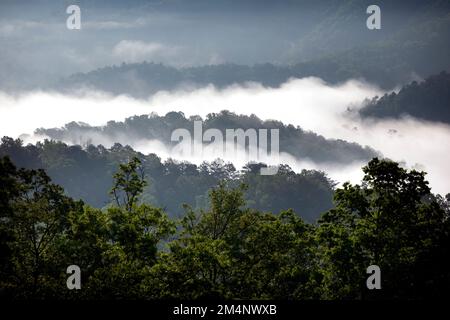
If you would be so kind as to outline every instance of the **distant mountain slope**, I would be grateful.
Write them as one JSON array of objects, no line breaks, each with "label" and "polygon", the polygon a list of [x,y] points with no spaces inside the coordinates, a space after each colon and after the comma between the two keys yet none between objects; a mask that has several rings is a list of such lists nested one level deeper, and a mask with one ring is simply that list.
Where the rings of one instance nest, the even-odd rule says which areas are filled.
[{"label": "distant mountain slope", "polygon": [[[397,5],[388,10],[389,4],[384,4],[382,15],[386,20],[381,30],[371,31],[366,28],[364,10],[365,2],[346,1],[333,3],[334,13],[327,16],[305,35],[301,36],[290,52],[286,52],[293,64],[289,65],[259,64],[248,66],[229,63],[224,64],[179,68],[159,64],[143,62],[102,68],[86,73],[79,73],[63,79],[51,88],[64,91],[82,88],[98,89],[115,94],[127,94],[140,98],[145,98],[160,90],[171,90],[184,86],[197,87],[212,84],[220,88],[233,84],[251,81],[259,82],[267,86],[275,87],[292,77],[297,78],[316,76],[332,83],[344,81],[350,78],[362,78],[374,83],[385,89],[391,89],[396,85],[408,83],[415,78],[426,77],[444,70],[450,70],[450,1],[435,1],[429,2],[416,0],[407,4]],[[403,6],[408,6],[404,14],[399,17]]]},{"label": "distant mountain slope", "polygon": [[405,86],[397,93],[386,94],[380,98],[377,97],[368,102],[366,106],[358,112],[365,117],[388,118],[397,118],[406,115],[412,116],[420,119],[434,121],[445,122],[450,124],[450,73],[443,72],[438,75],[431,76],[421,83],[414,82]]},{"label": "distant mountain slope", "polygon": [[406,28],[400,30],[384,41],[375,42],[368,45],[351,48],[345,51],[330,54],[326,56],[297,67],[301,69],[308,74],[319,76],[330,82],[337,82],[350,78],[363,78],[378,85],[383,88],[390,89],[400,84],[405,84],[415,79],[427,77],[445,70],[450,72],[450,15],[450,11],[446,11],[445,15],[438,17],[430,17],[426,16],[412,23]]},{"label": "distant mountain slope", "polygon": [[259,82],[267,86],[275,87],[286,81],[289,77],[300,76],[289,68],[267,64],[250,66],[231,64],[225,64],[183,68],[177,68],[161,64],[144,62],[129,64],[123,63],[122,65],[102,68],[86,73],[75,74],[60,81],[54,88],[62,91],[83,88],[100,90],[116,94],[127,94],[139,98],[146,98],[150,95],[160,90],[173,90],[182,87],[196,88],[211,84],[221,88],[236,83],[242,83],[252,81]]},{"label": "distant mountain slope", "polygon": [[[245,130],[252,128],[265,129],[279,129],[280,145],[280,151],[289,153],[300,160],[310,160],[320,163],[330,162],[344,164],[354,161],[366,161],[379,154],[375,150],[342,140],[326,139],[324,137],[291,125],[285,125],[278,121],[263,121],[254,115],[250,116],[237,115],[228,111],[223,111],[218,114],[209,114],[203,122],[203,129],[215,128],[220,130],[225,137],[225,130],[231,128],[236,129],[241,128]],[[193,133],[193,121],[202,119],[198,116],[187,118],[180,112],[170,112],[163,116],[159,116],[155,114],[130,117],[123,122],[109,121],[105,127],[92,127],[88,125],[73,122],[68,124],[63,128],[41,129],[36,130],[37,134],[45,135],[53,139],[76,144],[87,144],[92,143],[97,144],[104,140],[126,144],[130,141],[149,140],[158,140],[169,146],[174,144],[170,139],[172,133],[175,129],[184,128]]]}]

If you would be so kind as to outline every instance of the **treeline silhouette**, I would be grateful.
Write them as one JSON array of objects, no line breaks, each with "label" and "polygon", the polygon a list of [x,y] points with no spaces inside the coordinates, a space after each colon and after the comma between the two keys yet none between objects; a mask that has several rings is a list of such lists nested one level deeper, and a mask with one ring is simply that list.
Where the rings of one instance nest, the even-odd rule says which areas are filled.
[{"label": "treeline silhouette", "polygon": [[[317,224],[307,224],[292,209],[278,213],[265,213],[248,207],[244,195],[247,185],[231,186],[224,182],[209,190],[207,208],[199,211],[185,205],[185,214],[179,219],[171,219],[164,210],[140,199],[147,184],[142,160],[136,157],[120,164],[113,176],[110,194],[116,205],[100,210],[67,196],[62,188],[54,184],[43,169],[17,169],[7,156],[0,159],[0,285],[2,298],[23,299],[154,299],[177,298],[190,299],[211,298],[280,299],[416,299],[449,297],[450,271],[448,258],[450,246],[450,194],[445,198],[431,194],[423,172],[405,170],[395,162],[374,158],[363,169],[365,175],[361,185],[345,184],[335,192],[335,207],[323,214]],[[382,290],[366,289],[367,267],[374,264],[381,268]],[[76,264],[81,270],[81,290],[68,290],[66,267]]]},{"label": "treeline silhouette", "polygon": [[[233,128],[246,130],[255,128],[268,130],[279,129],[279,146],[280,152],[286,152],[301,160],[308,159],[312,161],[322,163],[331,162],[341,164],[347,164],[354,161],[366,162],[375,156],[379,156],[378,152],[369,147],[339,139],[329,139],[310,131],[303,130],[300,126],[286,125],[280,121],[272,120],[263,121],[253,114],[249,116],[237,114],[223,109],[220,113],[209,113],[204,119],[197,115],[187,117],[181,112],[169,112],[163,116],[153,113],[130,117],[121,122],[110,121],[104,126],[91,126],[87,124],[74,122],[68,123],[62,128],[41,128],[34,131],[38,135],[43,135],[55,140],[81,145],[98,144],[104,141],[108,142],[112,141],[126,144],[130,141],[140,141],[157,140],[170,147],[179,143],[171,141],[171,135],[174,130],[183,128],[188,130],[193,138],[194,121],[202,121],[202,126],[204,131],[212,128],[220,130],[225,138],[227,129]],[[269,149],[271,145],[270,135],[267,142]]]},{"label": "treeline silhouette", "polygon": [[155,154],[145,155],[119,143],[114,144],[111,148],[90,145],[85,148],[77,145],[70,146],[61,142],[47,140],[25,146],[21,140],[3,137],[0,146],[0,156],[9,156],[17,166],[32,169],[45,169],[52,180],[63,187],[68,195],[76,199],[82,199],[88,204],[100,208],[111,205],[111,200],[107,193],[112,183],[112,176],[118,165],[134,157],[141,159],[149,184],[144,190],[141,199],[152,203],[165,209],[172,218],[183,214],[183,204],[188,204],[195,208],[206,208],[208,196],[208,190],[224,180],[232,184],[248,183],[252,187],[247,190],[245,197],[250,207],[264,211],[278,212],[285,209],[292,208],[306,220],[312,222],[316,220],[321,213],[331,208],[335,183],[329,179],[324,172],[313,170],[306,170],[296,173],[287,165],[281,165],[275,177],[260,176],[261,163],[249,163],[241,170],[236,169],[231,163],[226,163],[219,159],[197,165],[183,161],[177,161],[170,159],[163,161]]},{"label": "treeline silhouette", "polygon": [[439,74],[428,77],[425,81],[419,83],[415,81],[404,87],[397,93],[393,92],[380,97],[375,97],[365,102],[366,106],[358,111],[362,116],[380,118],[398,118],[402,116],[411,116],[420,119],[439,122],[450,123],[450,74],[444,71]]}]

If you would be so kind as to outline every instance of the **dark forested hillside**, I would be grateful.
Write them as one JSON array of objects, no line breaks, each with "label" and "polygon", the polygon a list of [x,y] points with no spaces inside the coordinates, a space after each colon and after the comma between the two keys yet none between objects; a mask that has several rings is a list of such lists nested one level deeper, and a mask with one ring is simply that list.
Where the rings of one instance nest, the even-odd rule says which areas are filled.
[{"label": "dark forested hillside", "polygon": [[[91,207],[64,194],[64,189],[54,183],[44,170],[18,169],[7,156],[0,158],[0,295],[12,299],[103,299],[256,299],[294,300],[315,299],[448,299],[450,282],[449,247],[449,197],[436,196],[431,193],[423,172],[405,170],[393,161],[373,159],[364,167],[363,183],[354,185],[347,183],[337,190],[334,198],[335,208],[324,213],[316,224],[308,224],[291,209],[276,213],[251,209],[244,197],[247,185],[230,186],[225,180],[210,189],[206,199],[207,209],[201,211],[187,206],[181,220],[170,218],[165,210],[154,206],[152,202],[140,200],[147,182],[141,174],[143,162],[135,157],[115,168],[112,178],[114,203],[103,210]],[[381,290],[372,290],[365,285],[368,266],[374,265],[382,271]],[[70,283],[65,271],[74,264],[82,274],[82,283],[78,280],[78,290],[66,290]]]},{"label": "dark forested hillside", "polygon": [[405,86],[397,93],[394,92],[380,97],[376,97],[371,100],[366,102],[366,106],[359,111],[361,115],[366,117],[385,118],[397,118],[407,115],[425,120],[450,123],[450,74],[446,72],[439,73],[441,74],[431,76],[424,81],[419,83],[415,81]]},{"label": "dark forested hillside", "polygon": [[109,149],[99,146],[88,145],[85,149],[79,146],[69,146],[60,142],[50,141],[24,146],[21,141],[4,137],[0,146],[0,156],[10,156],[17,166],[32,169],[44,168],[55,182],[64,187],[68,195],[76,199],[81,199],[94,206],[101,208],[112,204],[109,192],[112,187],[112,175],[118,164],[123,163],[136,156],[141,159],[148,184],[143,193],[142,200],[164,208],[172,218],[179,215],[183,212],[182,204],[188,204],[195,208],[206,208],[207,191],[223,180],[235,185],[246,182],[249,186],[246,196],[250,206],[259,210],[276,212],[292,208],[307,221],[315,221],[321,213],[331,208],[334,183],[322,172],[307,169],[297,174],[287,166],[281,166],[276,176],[261,176],[259,170],[261,164],[250,163],[241,171],[236,169],[232,164],[217,160],[211,163],[205,162],[198,166],[190,163],[171,160],[162,161],[156,154],[145,155],[135,151],[131,148],[117,143]]},{"label": "dark forested hillside", "polygon": [[280,152],[286,152],[301,160],[309,159],[320,163],[331,162],[341,164],[346,164],[353,161],[366,161],[373,157],[378,155],[378,152],[369,147],[364,147],[356,143],[352,143],[342,140],[328,139],[309,131],[305,131],[298,127],[283,124],[282,122],[273,120],[263,121],[254,115],[249,116],[241,115],[226,111],[216,114],[210,114],[204,119],[198,116],[185,117],[182,112],[170,112],[161,117],[156,114],[135,116],[128,118],[123,122],[109,121],[106,126],[98,127],[92,127],[85,124],[72,122],[62,128],[42,129],[36,130],[36,134],[43,135],[55,140],[62,141],[72,144],[86,145],[91,143],[98,144],[102,141],[110,141],[126,144],[130,141],[149,140],[158,140],[168,146],[177,144],[171,141],[171,134],[175,129],[184,128],[189,130],[192,135],[195,120],[203,120],[203,130],[205,131],[210,128],[215,128],[221,131],[224,137],[226,129],[239,128],[246,130],[255,128],[262,129],[279,129],[280,144]]},{"label": "dark forested hillside", "polygon": [[[142,198],[167,209],[169,214],[173,216],[181,214],[184,203],[197,207],[204,207],[208,189],[225,179],[234,183],[246,183],[250,186],[246,194],[249,205],[254,208],[276,212],[292,208],[308,221],[314,221],[323,212],[332,207],[333,184],[322,171],[306,170],[296,174],[288,165],[281,166],[277,175],[270,178],[259,175],[259,164],[250,163],[242,170],[220,160],[199,165],[171,160],[162,161],[157,154],[157,150],[147,155],[137,152],[127,145],[131,141],[143,141],[158,140],[170,148],[177,143],[171,141],[171,134],[175,129],[184,128],[192,132],[194,120],[204,120],[197,116],[186,118],[181,112],[169,112],[164,117],[155,114],[130,117],[123,122],[109,121],[105,127],[92,127],[86,124],[71,122],[63,128],[43,129],[36,130],[36,134],[46,136],[52,139],[32,145],[23,146],[22,141],[4,137],[0,149],[0,155],[9,155],[18,166],[28,168],[45,168],[56,183],[63,186],[70,196],[84,201],[97,207],[104,207],[111,202],[107,192],[111,187],[112,170],[120,163],[127,161],[134,156],[138,156],[142,160],[149,183]],[[240,128],[245,130],[253,128],[280,130],[280,152],[286,152],[300,160],[308,159],[318,163],[332,163],[344,165],[355,161],[364,162],[379,154],[375,150],[341,140],[329,140],[316,134],[291,125],[285,125],[278,121],[263,121],[255,116],[237,115],[226,110],[218,114],[209,114],[203,122],[203,131],[214,127],[224,133],[227,128]],[[109,141],[112,146],[105,149],[101,141]]]},{"label": "dark forested hillside", "polygon": [[296,76],[293,71],[288,68],[274,65],[270,63],[252,66],[229,64],[180,68],[164,65],[160,63],[144,62],[142,63],[123,63],[119,66],[106,67],[86,73],[78,73],[64,79],[56,85],[56,89],[67,90],[81,88],[95,89],[117,94],[126,94],[140,98],[146,98],[150,95],[160,90],[171,90],[183,87],[198,87],[212,84],[220,88],[236,83],[242,83],[252,81],[258,82],[268,86],[277,86],[284,82],[290,77]]}]

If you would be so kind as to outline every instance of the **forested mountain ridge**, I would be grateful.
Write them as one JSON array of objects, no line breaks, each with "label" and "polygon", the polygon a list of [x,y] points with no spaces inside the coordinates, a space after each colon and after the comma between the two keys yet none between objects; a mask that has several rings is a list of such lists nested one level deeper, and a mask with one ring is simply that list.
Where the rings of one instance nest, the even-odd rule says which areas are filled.
[{"label": "forested mountain ridge", "polygon": [[89,204],[100,208],[111,205],[112,200],[108,193],[112,186],[112,175],[116,167],[134,157],[141,159],[148,184],[143,193],[142,200],[164,208],[172,218],[184,213],[183,204],[188,204],[195,208],[204,208],[207,204],[207,194],[209,189],[215,187],[221,181],[227,181],[233,185],[244,183],[249,185],[246,196],[249,206],[260,210],[277,212],[292,208],[307,221],[315,221],[321,213],[331,208],[335,183],[322,172],[308,169],[296,174],[289,166],[281,166],[275,176],[261,176],[259,169],[263,164],[250,163],[241,171],[236,169],[232,164],[217,160],[209,163],[205,162],[198,166],[184,161],[175,161],[170,159],[163,161],[155,154],[145,155],[135,151],[130,147],[116,143],[110,148],[90,145],[83,149],[80,145],[70,146],[60,142],[46,140],[37,144],[24,146],[21,140],[3,137],[0,146],[0,156],[9,156],[18,166],[30,169],[45,169],[53,180],[65,188],[67,194],[76,199],[82,199]]},{"label": "forested mountain ridge", "polygon": [[365,102],[365,107],[358,111],[363,117],[386,118],[398,118],[402,116],[411,116],[420,119],[432,121],[444,122],[450,124],[450,74],[446,72],[428,77],[425,81],[419,83],[415,81],[405,86],[397,93],[393,92],[380,97],[376,97]]},{"label": "forested mountain ridge", "polygon": [[[279,121],[271,120],[263,121],[254,115],[249,116],[236,114],[225,110],[219,113],[211,113],[204,119],[198,116],[185,117],[182,112],[169,112],[163,116],[155,114],[135,116],[127,118],[124,122],[109,121],[105,126],[93,127],[86,124],[73,122],[66,125],[62,128],[42,128],[35,130],[36,134],[45,136],[55,140],[63,141],[72,144],[86,145],[91,143],[96,144],[102,144],[98,141],[109,141],[127,144],[131,141],[148,140],[158,140],[169,146],[174,146],[176,142],[171,141],[171,135],[174,130],[181,128],[188,129],[193,137],[194,121],[201,119],[204,131],[210,128],[215,128],[221,131],[224,137],[226,129],[279,129],[280,144],[280,152],[286,152],[300,160],[310,160],[321,163],[331,162],[340,164],[344,164],[356,161],[366,161],[380,154],[372,148],[338,139],[327,139],[313,132],[304,130],[298,126],[286,125]],[[270,138],[268,143],[270,147]]]}]

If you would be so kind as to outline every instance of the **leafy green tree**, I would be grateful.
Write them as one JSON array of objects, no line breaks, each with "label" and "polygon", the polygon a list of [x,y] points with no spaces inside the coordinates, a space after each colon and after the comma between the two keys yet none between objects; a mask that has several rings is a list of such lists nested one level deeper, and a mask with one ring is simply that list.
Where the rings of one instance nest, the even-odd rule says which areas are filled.
[{"label": "leafy green tree", "polygon": [[307,224],[292,210],[288,210],[275,215],[271,213],[257,214],[253,218],[253,222],[242,242],[233,254],[232,285],[229,290],[232,296],[254,299],[309,299],[318,297],[316,278],[317,277],[314,238],[314,226]]},{"label": "leafy green tree", "polygon": [[149,268],[156,262],[156,254],[161,240],[168,237],[175,232],[175,224],[168,219],[167,215],[162,209],[153,207],[147,204],[136,205],[138,200],[142,193],[146,183],[141,161],[135,156],[128,163],[120,165],[118,172],[114,174],[114,179],[112,192],[117,206],[109,207],[103,214],[105,215],[94,235],[103,234],[106,241],[100,242],[105,249],[100,253],[101,263],[93,272],[88,284],[90,291],[89,296],[105,299],[112,298],[138,298],[143,296],[141,282],[149,272]]},{"label": "leafy green tree", "polygon": [[159,262],[153,269],[154,279],[159,279],[156,284],[152,279],[147,284],[151,295],[166,297],[190,298],[226,296],[228,294],[224,287],[228,281],[227,276],[232,265],[231,254],[232,247],[240,241],[242,236],[239,232],[244,230],[251,221],[244,221],[249,210],[241,208],[244,204],[243,193],[244,186],[234,190],[227,190],[223,182],[219,187],[210,191],[210,208],[207,212],[202,210],[197,214],[190,207],[186,206],[187,213],[181,222],[182,229],[180,236],[169,244],[170,252],[166,253],[161,253]]},{"label": "leafy green tree", "polygon": [[3,201],[2,206],[7,205],[9,213],[1,218],[3,235],[7,235],[6,239],[2,236],[2,246],[6,247],[9,254],[8,268],[9,273],[5,278],[9,286],[19,288],[15,293],[28,297],[44,296],[50,293],[55,277],[55,271],[52,267],[54,259],[50,253],[57,240],[59,234],[68,227],[67,213],[79,209],[82,203],[74,201],[65,195],[62,188],[52,183],[50,179],[43,170],[18,170],[10,163],[8,159],[4,157],[1,164],[1,174],[7,184],[2,192],[2,198],[8,201]]},{"label": "leafy green tree", "polygon": [[170,252],[161,252],[159,261],[152,269],[153,276],[146,282],[150,292],[150,296],[163,297],[190,298],[221,297],[226,298],[260,298],[311,297],[315,295],[312,289],[314,261],[313,248],[312,226],[307,225],[292,211],[283,212],[276,216],[245,208],[244,192],[247,186],[243,185],[236,188],[229,188],[224,182],[217,187],[211,190],[209,195],[210,205],[208,210],[195,212],[188,206],[185,217],[181,221],[181,235],[169,244]]},{"label": "leafy green tree", "polygon": [[138,200],[138,197],[143,191],[146,185],[145,174],[140,158],[134,157],[128,163],[119,165],[119,171],[114,174],[114,183],[111,192],[118,207],[123,207],[130,212]]},{"label": "leafy green tree", "polygon": [[[326,213],[320,221],[317,231],[319,246],[319,253],[323,262],[323,298],[416,298],[436,295],[447,294],[443,288],[449,284],[449,274],[445,257],[449,251],[449,233],[450,229],[448,215],[433,198],[424,173],[413,170],[407,171],[396,162],[374,158],[363,169],[365,174],[362,185],[353,185],[346,183],[342,188],[337,190],[335,196],[336,208]],[[382,290],[367,291],[365,281],[367,277],[366,268],[373,264],[378,265],[382,272]]]},{"label": "leafy green tree", "polygon": [[9,275],[13,272],[13,267],[12,260],[13,254],[12,249],[9,243],[15,240],[11,228],[12,224],[11,221],[13,213],[13,200],[18,198],[20,193],[20,185],[17,179],[17,169],[8,157],[2,157],[0,160],[0,237],[0,286],[3,290],[10,285],[8,279]]}]

